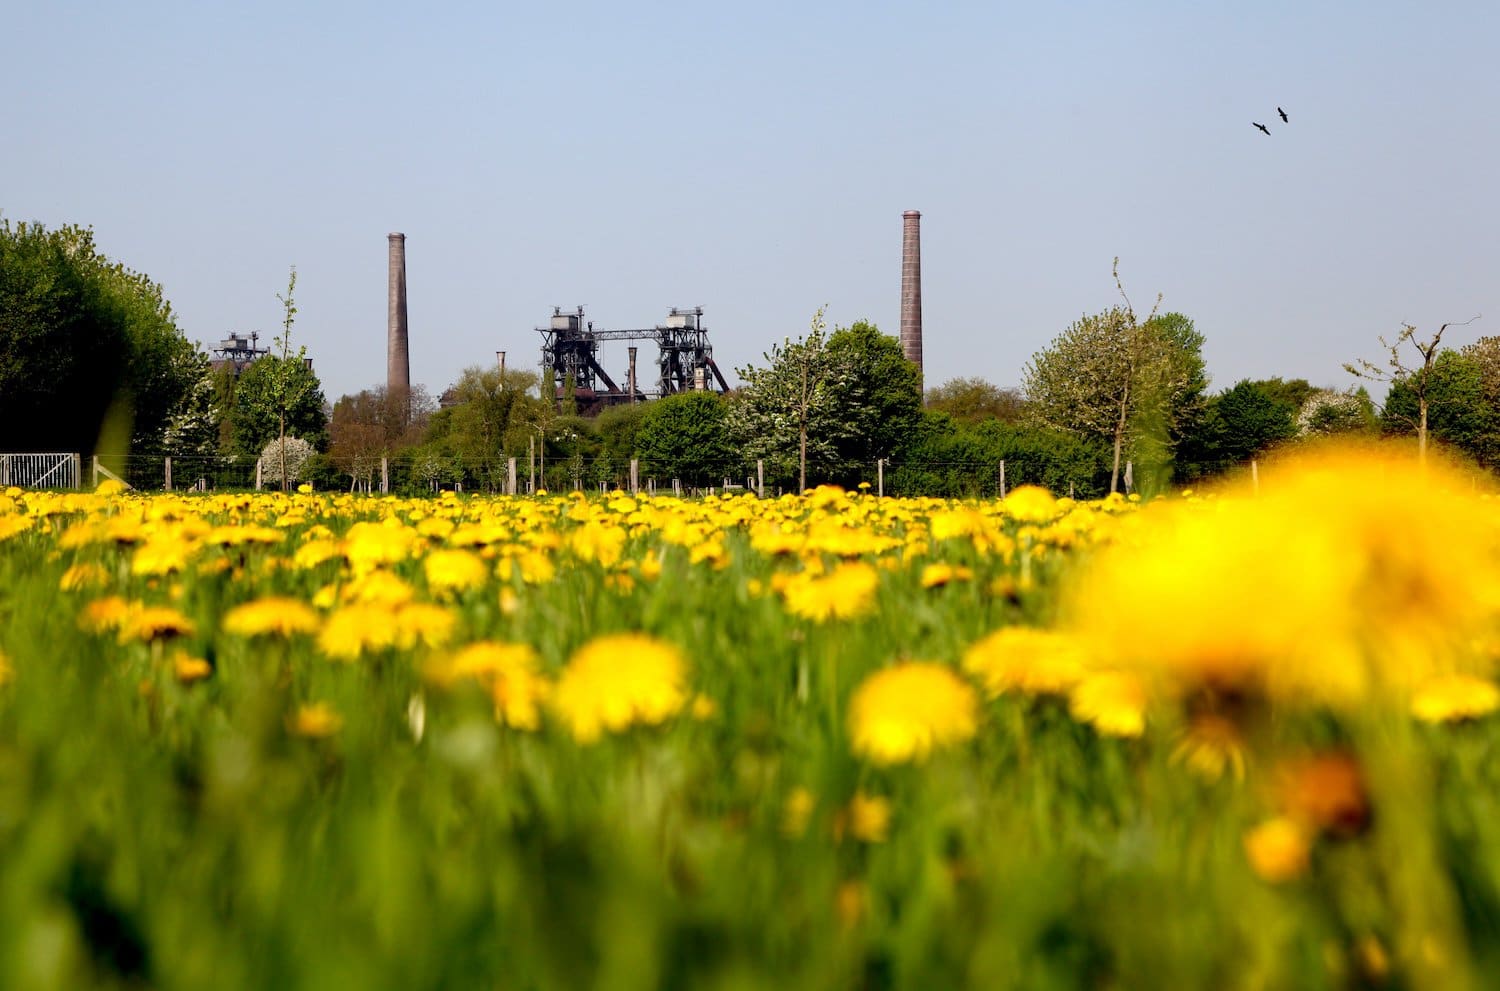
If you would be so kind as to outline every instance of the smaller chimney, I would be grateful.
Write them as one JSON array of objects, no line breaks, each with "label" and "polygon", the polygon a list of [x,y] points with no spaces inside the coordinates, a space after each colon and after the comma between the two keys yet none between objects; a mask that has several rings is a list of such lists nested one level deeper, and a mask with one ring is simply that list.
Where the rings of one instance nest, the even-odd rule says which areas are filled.
[{"label": "smaller chimney", "polygon": [[506,351],[502,350],[498,350],[496,353],[502,384],[505,375],[506,367]]},{"label": "smaller chimney", "polygon": [[900,341],[904,356],[922,371],[923,349],[921,292],[920,212],[908,209],[903,215],[902,273],[901,282]]},{"label": "smaller chimney", "polygon": [[637,381],[636,377],[637,371],[637,353],[638,349],[635,345],[628,347],[629,360],[628,369],[628,390],[630,394],[630,401],[632,405],[636,402]]}]

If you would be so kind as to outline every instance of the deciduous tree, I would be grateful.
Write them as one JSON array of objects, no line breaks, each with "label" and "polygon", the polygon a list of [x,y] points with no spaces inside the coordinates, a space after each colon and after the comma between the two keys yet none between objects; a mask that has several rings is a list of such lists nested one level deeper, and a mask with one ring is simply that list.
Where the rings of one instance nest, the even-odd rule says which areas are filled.
[{"label": "deciduous tree", "polygon": [[1202,337],[1181,314],[1150,315],[1145,321],[1138,320],[1115,271],[1124,305],[1078,320],[1031,360],[1025,369],[1023,388],[1033,419],[1052,427],[1107,440],[1112,446],[1111,492],[1118,491],[1122,454],[1130,447],[1148,458],[1170,457],[1173,433],[1186,408],[1198,401],[1205,383],[1201,353]]},{"label": "deciduous tree", "polygon": [[795,474],[800,491],[806,489],[809,459],[825,465],[836,464],[840,442],[848,427],[837,404],[846,373],[828,346],[823,307],[813,317],[808,334],[794,341],[787,338],[764,354],[765,367],[749,366],[736,370],[743,384],[731,411],[731,431],[747,460],[765,459],[773,477],[785,479]]}]

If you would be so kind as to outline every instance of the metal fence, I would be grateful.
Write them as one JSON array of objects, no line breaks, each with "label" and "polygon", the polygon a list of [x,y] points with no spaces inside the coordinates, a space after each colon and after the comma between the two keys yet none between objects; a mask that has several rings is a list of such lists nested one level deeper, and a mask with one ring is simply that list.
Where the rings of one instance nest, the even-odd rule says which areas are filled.
[{"label": "metal fence", "polygon": [[15,486],[25,488],[78,488],[81,483],[81,455],[74,453],[13,453],[0,455],[0,487]]}]

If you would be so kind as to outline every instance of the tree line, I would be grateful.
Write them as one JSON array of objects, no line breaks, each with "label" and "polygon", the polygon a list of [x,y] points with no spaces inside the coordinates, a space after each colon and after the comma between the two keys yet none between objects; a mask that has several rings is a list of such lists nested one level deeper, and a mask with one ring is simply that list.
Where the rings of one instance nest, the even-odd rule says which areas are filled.
[{"label": "tree line", "polygon": [[[420,387],[398,396],[379,386],[328,403],[304,348],[292,349],[295,270],[282,300],[285,317],[276,348],[240,369],[214,362],[184,335],[159,283],[102,255],[86,227],[48,228],[0,219],[0,451],[46,450],[135,456],[124,463],[150,485],[161,469],[138,467],[170,456],[243,483],[256,463],[269,484],[311,481],[321,487],[376,488],[383,463],[396,490],[503,489],[514,457],[525,485],[622,484],[633,460],[654,478],[697,488],[747,480],[761,466],[769,490],[791,491],[822,483],[854,486],[881,472],[887,493],[978,496],[996,490],[995,467],[1004,461],[1009,484],[1034,483],[1082,497],[1195,483],[1244,465],[1275,446],[1338,433],[1431,435],[1492,470],[1500,469],[1500,338],[1485,337],[1460,347],[1440,346],[1442,331],[1423,342],[1409,326],[1391,345],[1389,368],[1362,362],[1349,370],[1387,387],[1378,407],[1364,388],[1316,387],[1302,379],[1243,380],[1213,392],[1202,355],[1203,335],[1188,316],[1173,312],[1137,314],[1116,275],[1120,305],[1078,318],[1031,358],[1017,387],[1003,388],[977,378],[956,378],[923,392],[919,371],[904,359],[898,342],[866,320],[828,330],[821,310],[799,337],[787,336],[737,372],[741,385],[730,393],[692,392],[581,417],[571,400],[552,401],[534,372],[471,366],[438,398]],[[1399,349],[1412,345],[1423,361],[1408,366]]]}]

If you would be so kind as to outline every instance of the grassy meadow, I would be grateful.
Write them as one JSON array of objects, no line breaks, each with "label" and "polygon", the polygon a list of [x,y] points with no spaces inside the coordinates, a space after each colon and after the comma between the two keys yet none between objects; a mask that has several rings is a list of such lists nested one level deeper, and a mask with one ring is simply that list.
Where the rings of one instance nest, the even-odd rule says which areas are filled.
[{"label": "grassy meadow", "polygon": [[1492,494],[1457,469],[1379,448],[1317,450],[1262,468],[1257,487],[1077,503],[1028,487],[992,501],[889,499],[825,488],[783,499],[590,496],[392,498],[318,493],[184,494],[0,492],[0,988],[66,988],[1482,988],[1500,972],[1500,776],[1495,659],[1500,650],[1500,516]]}]

